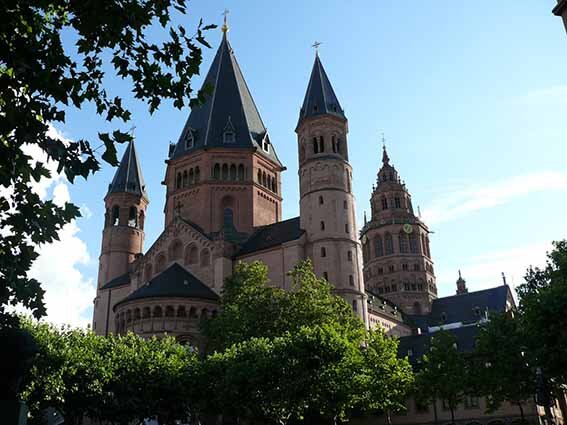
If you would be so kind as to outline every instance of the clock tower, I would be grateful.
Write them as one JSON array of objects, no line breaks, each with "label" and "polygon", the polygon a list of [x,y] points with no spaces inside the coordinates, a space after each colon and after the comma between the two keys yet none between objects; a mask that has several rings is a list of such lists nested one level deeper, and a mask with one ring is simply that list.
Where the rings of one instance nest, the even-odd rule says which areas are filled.
[{"label": "clock tower", "polygon": [[390,164],[390,159],[384,146],[382,158],[382,166],[378,173],[377,182],[371,197],[371,218],[365,223],[361,233],[364,266],[363,271],[366,289],[379,295],[395,303],[407,314],[427,314],[431,307],[431,301],[437,297],[437,290],[429,243],[429,229],[414,212],[410,194],[394,166]]}]

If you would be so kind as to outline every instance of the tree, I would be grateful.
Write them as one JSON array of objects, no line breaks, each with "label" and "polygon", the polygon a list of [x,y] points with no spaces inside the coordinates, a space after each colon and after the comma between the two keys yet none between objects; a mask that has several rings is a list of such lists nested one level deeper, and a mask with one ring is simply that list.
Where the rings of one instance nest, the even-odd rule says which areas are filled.
[{"label": "tree", "polygon": [[542,269],[529,267],[525,279],[525,283],[518,287],[520,321],[530,356],[533,356],[533,366],[542,368],[546,377],[550,378],[555,388],[567,385],[567,316],[565,312],[567,308],[567,239],[553,243],[554,249],[548,255],[547,265]]},{"label": "tree", "polygon": [[[51,175],[45,164],[28,154],[30,147],[43,152],[72,183],[77,176],[86,178],[100,168],[97,151],[88,140],[64,141],[50,133],[52,123],[64,123],[68,110],[94,106],[94,112],[109,122],[129,122],[131,114],[120,97],[108,91],[106,69],[113,69],[116,76],[129,81],[135,98],[147,103],[151,114],[157,109],[163,100],[171,100],[176,108],[202,101],[205,91],[191,99],[191,78],[198,73],[202,58],[200,45],[210,47],[203,37],[203,31],[213,27],[199,24],[194,35],[190,37],[182,26],[175,27],[170,23],[173,10],[186,14],[185,0],[91,1],[64,2],[53,0],[7,0],[2,6],[3,18],[0,23],[0,229],[0,324],[16,324],[16,317],[7,313],[6,306],[20,304],[30,309],[36,319],[44,315],[43,291],[39,281],[27,277],[27,273],[37,256],[37,246],[55,240],[61,227],[80,215],[78,208],[68,203],[61,207],[48,200],[43,200],[31,189],[31,183]],[[124,131],[116,130],[110,133],[99,133],[101,147],[105,147],[100,159],[114,165],[118,164],[115,144],[129,141],[132,137]],[[149,42],[148,31],[159,27],[170,36],[161,45]]]},{"label": "tree", "polygon": [[49,325],[23,320],[24,327],[31,332],[40,348],[40,352],[26,380],[23,396],[30,409],[30,425],[43,424],[44,410],[49,407],[57,409],[65,418],[65,423],[81,425],[86,417],[121,425],[153,417],[159,418],[161,423],[170,424],[177,420],[185,420],[190,413],[193,400],[189,391],[191,379],[199,365],[197,356],[186,347],[179,344],[172,338],[152,339],[146,340],[134,335],[103,337],[82,329],[59,328]]},{"label": "tree", "polygon": [[420,368],[416,375],[417,391],[418,396],[424,401],[435,403],[438,399],[446,403],[451,413],[451,419],[454,424],[454,418],[455,410],[460,402],[462,402],[467,389],[467,366],[463,354],[458,350],[456,338],[452,334],[447,331],[442,330],[435,333],[431,338],[430,348],[428,353],[424,355],[421,361]]},{"label": "tree", "polygon": [[398,343],[396,339],[388,338],[381,329],[368,331],[363,352],[366,381],[362,387],[366,392],[368,399],[367,410],[384,412],[387,424],[391,423],[391,412],[404,410],[408,395],[414,384],[414,377],[411,366],[407,358],[401,359],[397,355]]},{"label": "tree", "polygon": [[488,413],[492,413],[500,407],[503,402],[507,401],[518,406],[523,422],[524,418],[523,403],[535,395],[534,380],[535,374],[528,364],[528,356],[526,352],[524,336],[521,331],[519,319],[503,314],[491,316],[490,321],[482,327],[476,341],[474,356],[475,371],[471,378],[473,386],[480,395],[486,396]]},{"label": "tree", "polygon": [[222,311],[217,317],[207,321],[203,330],[208,339],[210,348],[220,350],[254,337],[263,337],[270,338],[296,332],[303,327],[320,326],[330,323],[342,332],[353,334],[353,338],[361,338],[364,332],[364,324],[353,315],[350,306],[341,298],[332,294],[332,285],[323,279],[318,279],[314,273],[310,260],[299,263],[290,273],[292,290],[287,291],[269,285],[267,266],[261,262],[239,263],[236,267],[234,273],[226,280],[221,298]]}]

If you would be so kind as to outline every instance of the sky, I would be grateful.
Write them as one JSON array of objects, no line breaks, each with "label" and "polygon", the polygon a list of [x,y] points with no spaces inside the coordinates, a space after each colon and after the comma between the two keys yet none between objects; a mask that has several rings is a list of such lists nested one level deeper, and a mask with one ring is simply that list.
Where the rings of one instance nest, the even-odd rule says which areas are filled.
[{"label": "sky", "polygon": [[[556,1],[481,0],[474,2],[436,1],[402,2],[398,0],[314,1],[229,1],[191,0],[187,16],[174,15],[174,22],[194,29],[199,19],[221,25],[223,9],[229,9],[229,38],[250,89],[281,161],[288,167],[282,177],[284,219],[298,216],[297,146],[294,130],[314,59],[313,41],[321,41],[320,57],[349,121],[349,145],[359,228],[365,210],[369,211],[369,199],[381,158],[381,133],[385,135],[388,152],[431,231],[431,246],[440,296],[453,295],[459,268],[471,291],[501,284],[503,271],[512,287],[519,285],[528,265],[543,265],[552,241],[567,238],[567,36],[561,20],[550,13]],[[71,185],[58,175],[38,188],[46,199],[70,200],[81,207],[83,217],[65,227],[58,243],[45,247],[30,273],[44,282],[49,321],[84,326],[91,321],[104,214],[103,199],[115,170],[105,163],[100,173]],[[135,125],[136,144],[151,202],[146,216],[146,249],[163,230],[164,174],[169,141],[177,141],[190,109],[177,110],[167,101],[151,116],[144,105],[133,101],[125,81],[107,78],[109,92],[122,95],[132,112],[132,122],[121,129]],[[91,107],[67,112],[67,122],[52,129],[65,138],[95,140],[97,132],[114,128],[97,117]],[[206,34],[213,48],[205,51],[201,76],[193,81],[199,87],[222,37],[219,29]],[[162,35],[153,29],[149,35],[158,41]]]}]

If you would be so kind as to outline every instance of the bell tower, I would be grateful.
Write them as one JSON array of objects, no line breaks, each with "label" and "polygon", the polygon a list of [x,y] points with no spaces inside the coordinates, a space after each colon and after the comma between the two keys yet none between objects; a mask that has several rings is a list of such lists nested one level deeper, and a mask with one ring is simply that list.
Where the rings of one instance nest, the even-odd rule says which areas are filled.
[{"label": "bell tower", "polygon": [[366,299],[362,271],[361,249],[357,237],[357,228],[355,220],[355,203],[352,191],[352,168],[348,161],[348,146],[347,141],[348,123],[317,53],[296,130],[298,139],[300,197],[300,224],[307,234],[306,254],[312,259],[316,275],[324,278],[334,285],[335,293],[343,297],[352,307],[355,313],[367,324]]},{"label": "bell tower", "polygon": [[107,330],[109,291],[107,284],[118,279],[122,279],[120,283],[129,282],[129,266],[143,250],[144,234],[144,224],[147,206],[149,202],[133,140],[127,147],[105,197],[105,216],[98,275],[97,288],[97,295],[94,302],[93,329],[98,334],[106,334]]},{"label": "bell tower", "polygon": [[376,185],[371,196],[371,218],[364,226],[361,232],[365,282],[368,289],[398,305],[406,314],[427,314],[430,310],[432,300],[437,297],[437,290],[429,243],[429,230],[421,218],[415,215],[410,194],[395,168],[390,163],[390,159],[384,145],[382,156],[382,166],[378,173]]}]

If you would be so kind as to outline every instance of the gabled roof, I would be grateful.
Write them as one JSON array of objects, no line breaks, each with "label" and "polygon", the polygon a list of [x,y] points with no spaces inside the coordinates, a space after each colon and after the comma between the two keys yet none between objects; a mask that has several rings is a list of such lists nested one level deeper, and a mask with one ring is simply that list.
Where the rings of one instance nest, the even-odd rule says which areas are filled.
[{"label": "gabled roof", "polygon": [[134,141],[132,140],[128,145],[124,153],[120,163],[108,190],[107,194],[116,193],[131,193],[148,198],[139,162],[136,153]]},{"label": "gabled roof", "polygon": [[478,307],[483,318],[485,311],[494,312],[504,312],[508,310],[507,303],[511,297],[510,288],[506,285],[502,285],[493,288],[440,298],[433,300],[432,305],[431,312],[428,317],[428,322],[429,326],[437,326],[446,323],[446,324],[459,322],[466,323],[476,322],[480,319],[476,311]]},{"label": "gabled roof", "polygon": [[105,290],[110,289],[121,286],[130,284],[130,273],[126,273],[113,279],[109,281],[103,286],[102,285],[101,290]]},{"label": "gabled roof", "polygon": [[[262,147],[264,139],[269,143],[267,136],[267,130],[263,123],[236,59],[234,52],[225,33],[205,80],[203,87],[208,86],[212,88],[212,94],[206,96],[205,104],[193,108],[172,154],[172,158],[178,157],[195,150],[210,147],[218,147],[240,149],[244,148],[248,149],[253,148],[277,164],[282,166],[273,147],[270,143],[267,153]],[[235,137],[233,143],[225,143],[224,134],[228,131],[232,132]],[[187,148],[186,141],[189,137],[193,137],[193,147]]]},{"label": "gabled roof", "polygon": [[174,264],[159,274],[118,303],[117,305],[126,302],[140,299],[149,298],[179,297],[188,298],[195,298],[215,301],[219,301],[219,296],[190,272],[175,262]]},{"label": "gabled roof", "polygon": [[243,245],[236,255],[237,257],[253,253],[254,252],[277,246],[287,242],[299,239],[304,232],[300,227],[300,217],[296,217],[291,219],[290,219],[264,226],[257,229]]},{"label": "gabled roof", "polygon": [[299,122],[308,117],[326,114],[331,114],[346,119],[345,115],[321,62],[317,53],[303,104],[300,113]]}]

